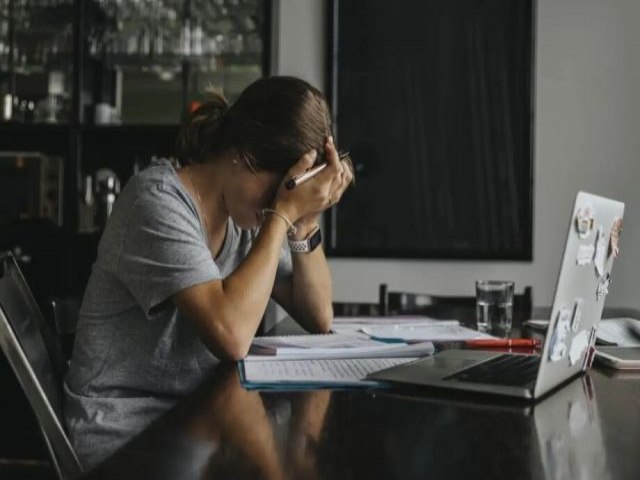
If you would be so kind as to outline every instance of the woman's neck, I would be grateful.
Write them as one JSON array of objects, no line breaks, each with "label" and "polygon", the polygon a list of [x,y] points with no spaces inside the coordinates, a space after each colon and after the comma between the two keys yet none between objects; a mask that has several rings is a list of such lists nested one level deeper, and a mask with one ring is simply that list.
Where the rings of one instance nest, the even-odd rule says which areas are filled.
[{"label": "woman's neck", "polygon": [[229,217],[222,193],[224,174],[220,171],[224,162],[209,162],[207,163],[193,163],[183,168],[179,173],[180,178],[187,187],[198,207],[211,242],[212,252],[217,253],[223,242]]}]

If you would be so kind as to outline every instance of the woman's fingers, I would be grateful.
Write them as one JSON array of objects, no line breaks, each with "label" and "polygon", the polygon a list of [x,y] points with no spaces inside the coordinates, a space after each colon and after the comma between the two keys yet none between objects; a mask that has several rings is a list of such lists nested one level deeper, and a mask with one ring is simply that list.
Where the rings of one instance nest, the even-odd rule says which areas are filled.
[{"label": "woman's fingers", "polygon": [[334,195],[333,196],[333,203],[337,203],[339,201],[346,190],[352,182],[353,178],[353,173],[349,165],[342,164],[342,169],[339,176],[340,180]]},{"label": "woman's fingers", "polygon": [[297,163],[289,170],[289,175],[290,177],[301,174],[305,172],[311,168],[314,164],[317,158],[317,150],[313,149],[301,156]]},{"label": "woman's fingers", "polygon": [[[312,178],[304,182],[296,188],[288,190],[286,195],[283,191],[284,198],[290,197],[290,200],[299,204],[301,211],[318,213],[328,208],[338,202],[353,179],[353,173],[348,162],[342,162],[330,135],[325,142],[324,149],[326,167]],[[298,162],[289,171],[288,178],[304,173],[317,161],[317,151],[313,150],[303,155]]]},{"label": "woman's fingers", "polygon": [[324,172],[326,177],[332,178],[327,193],[327,204],[330,206],[338,202],[347,188],[353,180],[353,174],[351,162],[348,158],[346,162],[341,161],[340,157],[334,145],[332,137],[328,137],[325,146],[325,153],[327,160],[327,167]]},{"label": "woman's fingers", "polygon": [[325,153],[327,160],[328,167],[337,168],[341,167],[340,163],[341,164],[338,153],[333,142],[333,137],[329,136],[325,143]]},{"label": "woman's fingers", "polygon": [[335,193],[339,189],[342,182],[342,177],[345,167],[340,160],[337,150],[333,142],[333,139],[330,135],[325,142],[325,155],[327,159],[327,175],[331,175],[331,182],[330,191]]}]

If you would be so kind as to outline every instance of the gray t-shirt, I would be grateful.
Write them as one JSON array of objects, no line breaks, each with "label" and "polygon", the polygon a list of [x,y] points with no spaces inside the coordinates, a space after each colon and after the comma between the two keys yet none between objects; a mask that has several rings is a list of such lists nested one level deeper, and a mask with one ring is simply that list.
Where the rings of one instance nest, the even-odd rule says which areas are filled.
[{"label": "gray t-shirt", "polygon": [[[117,430],[118,423],[128,421],[120,416],[118,405],[141,397],[154,396],[180,396],[192,390],[213,370],[218,361],[205,346],[188,320],[180,315],[170,297],[185,288],[216,279],[224,279],[237,268],[250,249],[258,230],[242,230],[229,220],[226,235],[220,254],[214,259],[207,246],[207,237],[196,206],[181,182],[173,165],[167,160],[159,160],[131,179],[123,190],[115,205],[99,244],[98,253],[82,302],[70,368],[65,379],[65,420],[74,444],[78,447],[83,434],[91,432],[91,436]],[[279,279],[292,273],[291,256],[284,242],[278,272]],[[100,438],[94,437],[87,443],[85,438],[81,443],[86,447],[96,448]]]}]

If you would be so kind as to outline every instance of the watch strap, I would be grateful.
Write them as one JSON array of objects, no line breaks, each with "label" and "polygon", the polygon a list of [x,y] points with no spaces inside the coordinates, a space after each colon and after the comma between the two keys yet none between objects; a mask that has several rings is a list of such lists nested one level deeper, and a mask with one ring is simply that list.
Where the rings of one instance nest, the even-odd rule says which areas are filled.
[{"label": "watch strap", "polygon": [[288,239],[289,248],[292,253],[306,253],[311,252],[316,249],[321,242],[322,238],[320,228],[316,228],[306,239],[300,240],[296,240]]}]

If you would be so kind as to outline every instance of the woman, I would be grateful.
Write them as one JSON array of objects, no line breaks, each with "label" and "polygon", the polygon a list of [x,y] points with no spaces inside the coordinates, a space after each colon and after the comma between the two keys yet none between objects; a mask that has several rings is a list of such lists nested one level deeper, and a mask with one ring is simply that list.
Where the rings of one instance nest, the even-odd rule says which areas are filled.
[{"label": "woman", "polygon": [[[303,327],[312,332],[328,332],[332,319],[330,275],[322,248],[317,246],[320,213],[338,201],[353,178],[350,162],[341,162],[332,140],[328,105],[320,92],[302,80],[288,77],[269,77],[254,82],[230,108],[220,95],[196,110],[183,127],[180,138],[182,168],[175,168],[168,160],[156,162],[128,182],[116,204],[100,242],[98,255],[83,299],[71,364],[65,381],[67,425],[81,458],[91,450],[94,461],[97,448],[118,442],[118,416],[144,395],[180,395],[195,388],[220,360],[237,360],[245,357],[270,298],[282,305]],[[289,190],[285,182],[321,161],[328,166],[313,178]],[[287,242],[296,250],[312,250],[291,254]]]}]

